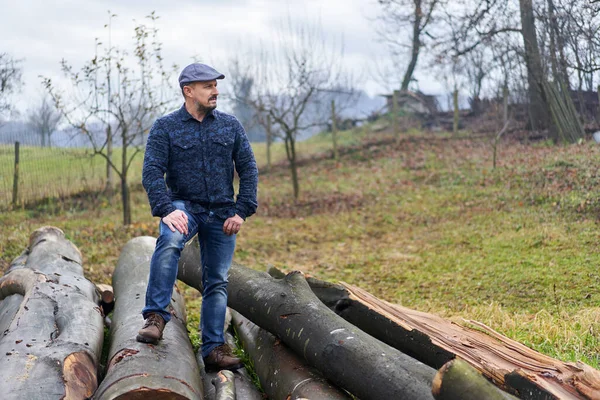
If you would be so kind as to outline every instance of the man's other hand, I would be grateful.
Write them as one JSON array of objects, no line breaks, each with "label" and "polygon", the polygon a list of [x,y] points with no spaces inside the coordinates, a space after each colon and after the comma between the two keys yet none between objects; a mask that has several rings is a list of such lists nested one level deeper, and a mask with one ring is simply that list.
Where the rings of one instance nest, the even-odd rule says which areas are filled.
[{"label": "man's other hand", "polygon": [[223,229],[224,233],[228,235],[237,234],[241,228],[242,223],[243,224],[244,220],[237,214],[232,217],[228,218],[225,222],[223,226]]},{"label": "man's other hand", "polygon": [[176,210],[161,219],[174,233],[176,230],[185,235],[187,235],[188,231],[188,218],[185,212],[181,210]]}]

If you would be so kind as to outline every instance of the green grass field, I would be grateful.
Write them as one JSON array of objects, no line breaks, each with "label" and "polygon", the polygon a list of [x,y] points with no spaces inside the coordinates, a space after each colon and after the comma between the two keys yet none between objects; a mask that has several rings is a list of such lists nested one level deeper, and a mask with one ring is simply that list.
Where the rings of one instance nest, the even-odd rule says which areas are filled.
[{"label": "green grass field", "polygon": [[[283,161],[285,152],[279,143],[273,147],[274,167],[265,172],[265,144],[254,145],[261,172],[259,187],[259,213],[248,220],[238,238],[236,260],[259,270],[272,264],[286,271],[298,269],[326,280],[342,280],[359,286],[386,300],[455,320],[475,319],[543,353],[567,361],[581,360],[597,368],[600,364],[600,296],[599,247],[600,179],[596,164],[600,150],[596,143],[555,147],[546,143],[524,144],[507,138],[499,145],[498,168],[492,170],[492,149],[488,140],[411,132],[398,141],[386,135],[358,131],[342,133],[340,141],[345,147],[339,162],[318,155],[331,153],[330,136],[323,134],[299,144],[299,154],[307,160],[300,167],[300,198],[294,203],[288,169]],[[58,225],[81,250],[89,279],[108,284],[121,247],[132,237],[143,234],[156,235],[157,221],[151,218],[146,198],[138,183],[133,190],[134,212],[132,226],[122,227],[119,200],[91,196],[2,213],[0,219],[4,227],[0,239],[1,266],[4,271],[26,245],[29,233],[42,225]],[[198,294],[187,287],[185,291],[192,317],[197,316]]]}]

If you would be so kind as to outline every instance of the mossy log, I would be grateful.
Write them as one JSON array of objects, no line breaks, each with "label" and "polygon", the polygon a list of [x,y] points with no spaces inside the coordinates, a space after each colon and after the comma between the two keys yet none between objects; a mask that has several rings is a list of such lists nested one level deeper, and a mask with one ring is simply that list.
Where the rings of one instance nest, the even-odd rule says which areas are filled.
[{"label": "mossy log", "polygon": [[[266,273],[252,270],[234,262],[230,270],[228,292],[228,305],[258,325],[274,334],[311,365],[321,371],[325,377],[335,384],[364,400],[406,398],[415,399],[432,399],[431,384],[435,371],[431,368],[370,336],[341,318],[328,308],[313,294],[302,273],[294,272],[281,279],[274,279]],[[202,281],[200,263],[197,245],[192,242],[184,248],[178,276],[183,282],[198,289]],[[365,380],[365,371],[370,374]]]},{"label": "mossy log", "polygon": [[245,350],[253,361],[254,369],[267,396],[273,399],[288,399],[293,400],[297,399],[350,400],[350,396],[327,381],[319,371],[309,366],[282,342],[269,332],[259,327],[237,312],[232,311],[233,319],[236,332],[243,345]]},{"label": "mossy log", "polygon": [[97,370],[103,342],[103,319],[98,305],[99,299],[95,286],[84,277],[80,252],[64,235],[60,229],[53,227],[44,227],[33,232],[27,249],[14,260],[6,274],[0,280],[0,326],[3,334],[0,338],[0,386],[2,390],[2,399],[80,399],[89,398],[97,388]]},{"label": "mossy log", "polygon": [[467,363],[459,359],[455,359],[445,364],[438,372],[434,379],[432,387],[432,392],[436,400],[479,400],[483,399],[490,400],[516,400],[517,398],[501,390],[486,379],[476,370]]},{"label": "mossy log", "polygon": [[163,339],[156,345],[140,343],[136,341],[136,334],[143,324],[141,312],[144,305],[150,262],[155,246],[155,239],[150,237],[139,237],[129,241],[123,248],[113,275],[113,287],[116,300],[110,334],[111,341],[108,356],[109,360],[106,375],[95,394],[94,399],[139,399],[143,398],[160,399],[202,399],[203,388],[198,367],[187,332],[185,307],[183,297],[175,286],[170,306],[172,318],[165,328]]}]

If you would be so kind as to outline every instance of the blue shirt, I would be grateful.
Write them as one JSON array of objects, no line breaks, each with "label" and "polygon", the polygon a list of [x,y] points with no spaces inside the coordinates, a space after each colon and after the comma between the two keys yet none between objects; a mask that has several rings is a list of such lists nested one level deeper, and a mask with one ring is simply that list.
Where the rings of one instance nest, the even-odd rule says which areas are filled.
[{"label": "blue shirt", "polygon": [[[257,197],[258,172],[252,149],[242,126],[234,116],[215,110],[206,114],[201,123],[189,114],[184,105],[178,110],[156,120],[149,133],[143,165],[142,182],[147,193],[153,216],[164,217],[176,209],[171,202],[175,200],[184,200],[188,211],[197,213],[210,210],[223,220],[236,214],[245,219],[257,211]],[[235,201],[233,185],[234,167],[240,177],[239,192]]]}]

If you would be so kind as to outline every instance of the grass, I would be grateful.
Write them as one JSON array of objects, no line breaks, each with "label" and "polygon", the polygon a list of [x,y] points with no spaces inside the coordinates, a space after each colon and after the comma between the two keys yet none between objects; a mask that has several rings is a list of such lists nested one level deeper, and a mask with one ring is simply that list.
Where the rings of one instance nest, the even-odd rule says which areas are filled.
[{"label": "grass", "polygon": [[[93,156],[91,149],[71,148],[55,148],[28,146],[20,146],[19,157],[19,173],[18,200],[19,204],[28,204],[42,199],[53,198],[63,198],[84,190],[97,190],[103,188],[106,183],[106,162],[99,156]],[[11,145],[0,145],[0,209],[5,209],[12,203],[14,179],[15,148]],[[130,181],[140,181],[141,175],[142,154],[138,154],[132,163]],[[115,148],[112,158],[119,164],[121,157],[121,148]],[[113,174],[115,181],[118,180],[117,174]]]},{"label": "grass", "polygon": [[[595,161],[600,150],[594,143],[565,146],[521,143],[507,138],[499,144],[497,169],[492,169],[492,149],[489,141],[412,132],[399,141],[384,135],[350,131],[340,133],[340,143],[345,146],[339,163],[321,155],[331,153],[330,137],[325,133],[300,144],[298,153],[306,158],[300,168],[300,199],[292,202],[292,187],[281,144],[276,144],[273,150],[274,167],[260,175],[258,214],[247,221],[237,241],[236,260],[259,270],[271,265],[287,271],[298,269],[326,280],[342,280],[359,286],[388,301],[456,320],[475,319],[541,352],[568,362],[580,360],[599,368],[600,292],[598,215],[600,211],[599,180]],[[83,200],[75,198],[33,209],[17,210],[1,214],[0,261],[3,270],[26,245],[28,234],[41,225],[58,225],[81,250],[89,279],[108,284],[121,247],[134,235],[156,235],[157,221],[151,218],[145,195],[138,184],[133,190],[134,225],[122,227],[119,201],[98,196]],[[196,327],[199,301],[193,289],[185,288],[191,328]],[[265,166],[264,144],[254,146],[259,165]]]}]

